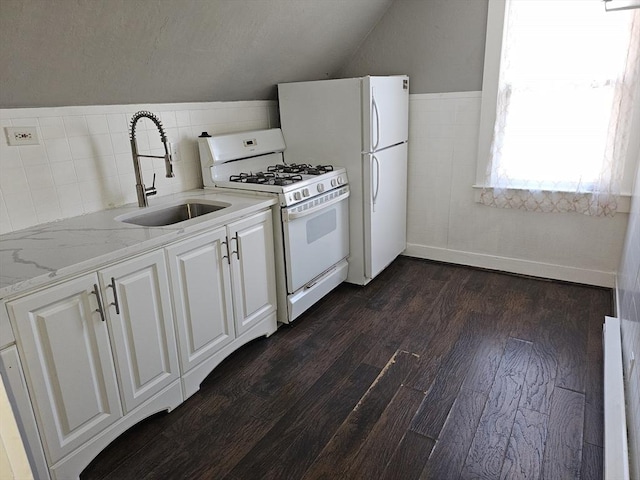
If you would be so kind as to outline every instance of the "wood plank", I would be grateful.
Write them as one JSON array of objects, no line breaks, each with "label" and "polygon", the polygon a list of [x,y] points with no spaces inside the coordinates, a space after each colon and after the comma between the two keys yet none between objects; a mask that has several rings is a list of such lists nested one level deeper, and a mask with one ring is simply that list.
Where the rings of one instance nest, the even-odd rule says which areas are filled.
[{"label": "wood plank", "polygon": [[579,478],[581,467],[583,436],[584,406],[584,394],[557,387],[554,392],[549,415],[549,426],[547,436],[547,442],[544,455],[543,464],[542,478],[550,480],[572,479]]},{"label": "wood plank", "polygon": [[[215,415],[216,421],[209,420],[206,410],[200,418],[200,424],[191,425],[194,430],[193,436],[175,437],[180,439],[181,447],[188,450],[191,458],[190,462],[179,471],[186,478],[220,478],[232,469],[269,430],[274,422],[249,414],[253,406],[249,401],[242,405],[248,410],[235,408],[225,409],[226,415]],[[262,402],[257,397],[256,402]],[[203,422],[207,427],[203,428]]]},{"label": "wood plank", "polygon": [[[380,342],[394,348],[416,353],[422,352],[434,334],[434,329],[428,327],[432,321],[431,309],[425,309],[425,305],[432,305],[437,301],[442,292],[446,287],[447,283],[443,281],[429,281],[426,285],[422,284],[423,279],[417,274],[411,283],[405,290],[408,294],[399,300],[398,305],[386,315],[386,327],[375,334],[381,335]],[[394,321],[389,321],[390,316]]]},{"label": "wood plank", "polygon": [[385,410],[344,474],[342,478],[358,480],[365,478],[377,478],[392,459],[417,409],[424,398],[425,393],[401,386]]},{"label": "wood plank", "polygon": [[[448,328],[444,329],[431,328],[431,339],[427,343],[425,348],[422,344],[418,345],[415,339],[402,344],[403,348],[408,346],[408,351],[416,352],[419,356],[420,360],[413,372],[407,379],[406,384],[412,388],[423,391],[428,391],[435,380],[442,364],[456,344],[461,333],[464,329],[470,313],[466,311],[461,311],[450,317]],[[406,345],[410,343],[413,345]]]},{"label": "wood plank", "polygon": [[592,295],[588,315],[587,361],[588,365],[585,390],[585,401],[595,409],[603,411],[604,407],[604,394],[603,390],[604,366],[603,334],[604,318],[606,315],[610,315],[611,307],[610,295],[605,291],[597,291]]},{"label": "wood plank", "polygon": [[[509,307],[512,312],[512,321],[509,336],[519,339],[533,342],[536,337],[545,303],[545,293],[549,288],[551,282],[547,280],[537,279],[526,277],[515,277],[509,287],[509,292],[512,299],[507,299]],[[497,299],[495,303],[501,303]]]},{"label": "wood plank", "polygon": [[558,323],[553,330],[553,340],[558,353],[557,362],[558,366],[555,383],[557,387],[584,393],[586,388],[587,358],[588,317],[585,313],[585,306],[590,306],[590,296],[593,290],[585,288],[561,285],[563,293],[569,297],[569,289],[574,287],[570,297],[564,304],[563,321]]},{"label": "wood plank", "polygon": [[584,431],[584,442],[593,445],[603,447],[604,445],[604,411],[590,404],[585,402]]},{"label": "wood plank", "polygon": [[408,480],[418,479],[424,466],[428,460],[435,443],[433,439],[420,435],[408,430],[405,434],[379,480],[395,480],[399,479]]},{"label": "wood plank", "polygon": [[336,472],[344,472],[361,447],[363,443],[390,402],[417,361],[417,357],[406,352],[397,352],[380,373],[371,386],[332,437],[307,470],[303,478],[307,480],[331,477]]},{"label": "wood plank", "polygon": [[580,480],[603,480],[603,448],[595,445],[584,443],[583,446],[583,452],[581,464],[581,469]]},{"label": "wood plank", "polygon": [[[473,361],[479,340],[478,332],[482,330],[482,324],[492,320],[483,315],[474,313],[468,316],[465,322],[466,326],[461,333],[454,347],[449,353],[440,366],[438,373],[421,406],[411,424],[411,430],[422,435],[437,439],[464,380],[466,373]],[[415,387],[408,382],[409,386]]]},{"label": "wood plank", "polygon": [[513,339],[509,339],[493,385],[479,423],[461,474],[461,479],[482,478],[494,478],[499,477],[514,422],[531,351],[531,343]]},{"label": "wood plank", "polygon": [[362,337],[343,353],[306,393],[301,399],[294,404],[285,405],[287,411],[269,432],[262,437],[229,474],[230,478],[242,479],[257,476],[261,478],[299,478],[308,467],[376,378],[379,372],[377,368],[364,364],[358,365],[372,344],[366,337]]},{"label": "wood plank", "polygon": [[437,480],[447,478],[458,478],[475,434],[479,420],[485,406],[487,395],[462,388],[452,408],[451,413],[442,430],[429,459],[420,476],[420,480]]},{"label": "wood plank", "polygon": [[531,410],[544,414],[548,414],[550,408],[552,395],[554,390],[557,367],[555,357],[546,344],[541,342],[535,341],[533,345],[524,383],[524,388],[521,403],[522,407]]},{"label": "wood plank", "polygon": [[[472,298],[480,296],[475,292],[465,287],[474,276],[479,276],[477,272],[467,269],[458,269],[441,290],[433,300],[429,300],[429,309],[423,312],[421,319],[421,325],[429,325],[428,330],[423,327],[419,329],[433,334],[426,339],[418,335],[408,335],[400,348],[420,355],[432,351],[434,342],[439,343],[449,328],[455,330],[459,325],[454,319],[464,317],[471,310]],[[450,338],[457,338],[458,334],[454,332]],[[422,309],[424,310],[424,303]]]},{"label": "wood plank", "polygon": [[[277,425],[286,413],[291,412],[291,407],[304,399],[310,389],[317,385],[319,381],[330,376],[331,366],[335,369],[336,365],[345,365],[353,354],[364,355],[371,340],[361,336],[356,337],[358,345],[353,347],[354,340],[348,341],[349,336],[343,336],[344,343],[337,341],[330,345],[329,350],[339,356],[337,361],[331,355],[319,357],[318,361],[308,363],[306,369],[277,368],[270,374],[265,376],[264,381],[269,385],[280,385],[281,389],[275,389],[271,395],[265,396],[261,387],[256,393],[248,392],[243,396],[233,399],[228,408],[217,409],[205,415],[206,423],[213,426],[215,434],[201,428],[203,417],[202,412],[208,412],[206,407],[193,410],[195,418],[182,421],[177,420],[167,431],[167,435],[183,438],[196,445],[201,454],[190,466],[194,471],[204,470],[209,478],[220,477],[232,470],[251,450],[266,435]],[[242,405],[243,409],[238,409],[238,405]],[[209,452],[215,452],[213,458]]]},{"label": "wood plank", "polygon": [[492,385],[503,354],[507,339],[506,331],[502,330],[502,334],[479,335],[479,343],[472,362],[467,370],[462,386],[467,389],[480,393],[488,393]]},{"label": "wood plank", "polygon": [[521,408],[517,411],[500,477],[502,480],[521,479],[539,479],[542,468],[542,462],[548,423],[548,415],[524,408]]},{"label": "wood plank", "polygon": [[[166,412],[162,412],[146,419],[141,422],[133,429],[128,430],[119,437],[117,442],[110,445],[97,456],[86,468],[82,474],[88,477],[98,479],[107,477],[111,472],[119,467],[130,459],[135,458],[138,453],[146,447],[156,448],[152,444],[163,431],[162,426],[164,422],[160,420],[159,416],[167,416]],[[128,449],[123,452],[119,445],[126,442]]]},{"label": "wood plank", "polygon": [[495,316],[496,320],[494,325],[487,325],[480,334],[482,338],[471,367],[467,373],[463,386],[474,391],[486,393],[490,390],[503,355],[506,343],[509,336],[516,339],[528,341],[535,336],[534,332],[538,328],[542,300],[540,295],[547,283],[524,278],[516,277],[508,277],[509,283],[495,281],[489,288],[488,294],[492,299],[492,303],[502,305],[504,309]]}]

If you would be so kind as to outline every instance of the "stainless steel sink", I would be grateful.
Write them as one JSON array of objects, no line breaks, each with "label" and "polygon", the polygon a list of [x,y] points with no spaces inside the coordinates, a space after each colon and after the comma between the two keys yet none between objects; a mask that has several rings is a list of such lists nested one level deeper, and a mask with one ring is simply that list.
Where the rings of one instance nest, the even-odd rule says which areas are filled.
[{"label": "stainless steel sink", "polygon": [[143,213],[118,217],[116,219],[126,223],[149,227],[158,226],[165,226],[174,224],[221,210],[232,205],[221,202],[217,203],[203,203],[191,201],[187,202],[156,209],[148,210]]}]

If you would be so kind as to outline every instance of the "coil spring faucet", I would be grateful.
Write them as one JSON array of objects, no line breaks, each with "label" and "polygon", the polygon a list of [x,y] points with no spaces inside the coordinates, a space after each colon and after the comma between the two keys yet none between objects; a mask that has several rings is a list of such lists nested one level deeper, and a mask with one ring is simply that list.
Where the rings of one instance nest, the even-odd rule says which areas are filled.
[{"label": "coil spring faucet", "polygon": [[[136,182],[136,191],[139,208],[148,206],[148,202],[147,197],[157,193],[155,186],[155,172],[154,174],[152,186],[148,188],[143,183],[142,175],[139,158],[141,157],[150,158],[162,158],[165,160],[166,176],[168,178],[174,177],[172,162],[171,148],[166,136],[164,129],[158,117],[149,111],[139,111],[133,115],[130,126],[130,138]],[[136,124],[142,117],[150,119],[156,125],[163,143],[165,152],[165,156],[151,155],[143,155],[138,153],[136,138]]]}]

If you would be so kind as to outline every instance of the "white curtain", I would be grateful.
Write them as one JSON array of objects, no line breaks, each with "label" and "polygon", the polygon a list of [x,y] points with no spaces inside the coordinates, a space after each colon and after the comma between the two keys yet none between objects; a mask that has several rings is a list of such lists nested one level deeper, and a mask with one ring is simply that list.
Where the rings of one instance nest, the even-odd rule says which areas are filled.
[{"label": "white curtain", "polygon": [[616,211],[629,139],[636,82],[640,80],[640,12],[636,10],[605,13],[601,2],[592,0],[511,0],[506,8],[495,125],[485,187],[481,193],[481,203],[493,206],[547,212],[563,212],[572,211],[593,215],[613,215]]}]

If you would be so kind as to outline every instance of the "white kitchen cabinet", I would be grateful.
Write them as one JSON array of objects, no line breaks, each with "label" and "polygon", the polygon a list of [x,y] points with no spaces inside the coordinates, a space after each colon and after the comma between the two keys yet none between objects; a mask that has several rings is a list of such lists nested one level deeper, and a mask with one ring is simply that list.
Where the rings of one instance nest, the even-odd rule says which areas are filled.
[{"label": "white kitchen cabinet", "polygon": [[230,272],[228,266],[227,236],[225,227],[179,243],[166,249],[171,279],[180,354],[180,362],[184,374],[234,340],[235,336],[232,301],[230,297],[231,287]]},{"label": "white kitchen cabinet", "polygon": [[38,425],[49,464],[54,463],[86,442],[120,418],[122,414],[114,365],[106,323],[100,313],[100,300],[97,274],[90,274],[57,285],[8,303],[9,314],[15,319],[14,325],[20,356]]},{"label": "white kitchen cabinet", "polygon": [[179,381],[180,377],[167,271],[163,250],[158,250],[23,297],[7,304],[13,323],[28,388],[48,464],[54,477],[66,478],[80,472],[94,456],[120,433],[152,413],[176,407],[183,399]]},{"label": "white kitchen cabinet", "polygon": [[184,392],[186,398],[197,391],[201,382],[222,359],[251,339],[264,335],[269,335],[276,330],[276,300],[272,222],[269,210],[232,223],[227,226],[181,242],[166,249],[174,301],[180,358],[184,380]]},{"label": "white kitchen cabinet", "polygon": [[183,378],[183,390],[186,398],[197,391],[202,380],[227,356],[244,344],[255,338],[272,334],[277,329],[275,278],[272,221],[271,211],[265,211],[232,223],[225,227],[176,244],[166,249],[169,265]]},{"label": "white kitchen cabinet", "polygon": [[1,367],[8,370],[20,364],[26,387],[20,385],[20,376],[13,375],[10,385],[14,399],[30,400],[14,408],[35,472],[45,472],[54,480],[76,478],[97,454],[127,429],[156,412],[172,410],[198,389],[201,382],[221,361],[242,345],[258,337],[271,335],[277,330],[274,258],[271,211],[265,210],[232,223],[152,251],[6,301],[12,336],[2,343]]},{"label": "white kitchen cabinet", "polygon": [[122,262],[98,272],[106,310],[124,413],[128,413],[179,378],[179,370],[167,271],[163,252],[159,250],[127,261]]},{"label": "white kitchen cabinet", "polygon": [[235,321],[237,335],[241,335],[268,315],[276,311],[276,300],[273,237],[271,216],[269,212],[265,212],[233,223],[228,226],[228,231],[232,278]]}]

